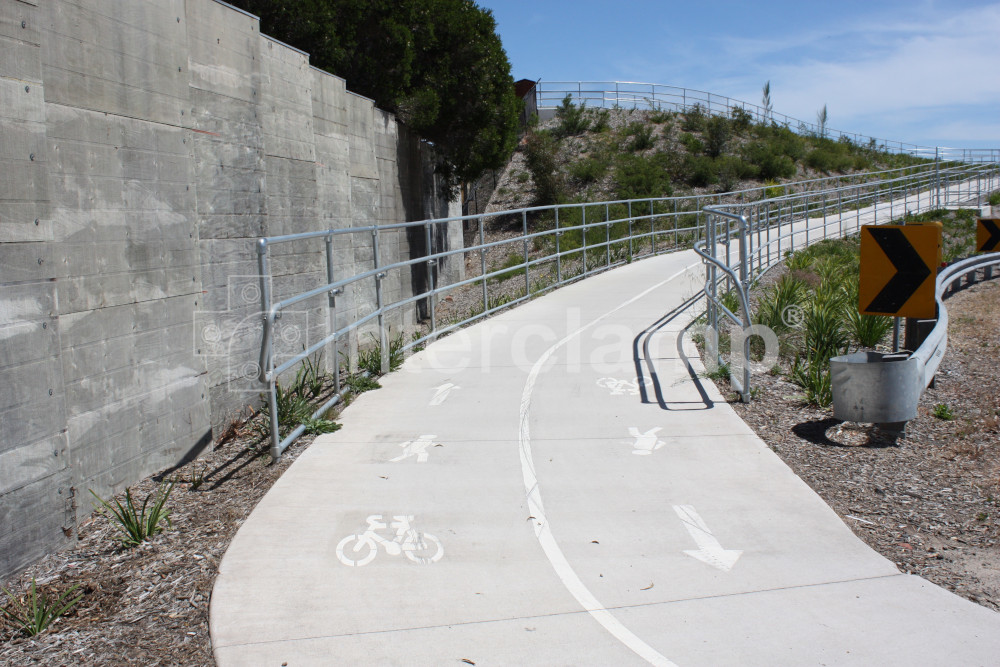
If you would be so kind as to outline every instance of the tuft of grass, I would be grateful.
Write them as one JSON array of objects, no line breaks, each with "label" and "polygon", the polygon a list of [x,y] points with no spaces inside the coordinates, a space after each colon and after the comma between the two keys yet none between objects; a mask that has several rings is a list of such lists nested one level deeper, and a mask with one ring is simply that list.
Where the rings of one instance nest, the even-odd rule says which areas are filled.
[{"label": "tuft of grass", "polygon": [[9,599],[8,605],[0,610],[4,618],[22,632],[29,636],[35,636],[46,630],[52,623],[72,609],[82,599],[83,593],[70,600],[66,600],[72,593],[79,588],[80,584],[76,584],[72,586],[56,598],[51,598],[44,592],[38,592],[36,580],[32,577],[30,590],[24,599],[19,599],[10,591],[6,587],[2,589]]},{"label": "tuft of grass", "polygon": [[722,363],[716,369],[711,371],[706,371],[705,377],[714,381],[719,381],[723,380],[728,381],[731,379],[731,368],[729,364]]},{"label": "tuft of grass", "polygon": [[933,410],[933,416],[941,420],[950,421],[955,419],[955,414],[948,405],[942,403],[935,406]]},{"label": "tuft of grass", "polygon": [[[382,352],[380,339],[373,333],[368,333],[374,346],[358,351],[358,367],[366,371],[373,376],[382,376],[381,361]],[[399,334],[394,338],[389,338],[389,370],[394,371],[403,363],[403,348],[404,344],[403,335]]]},{"label": "tuft of grass", "polygon": [[990,193],[988,201],[989,205],[994,206],[1000,206],[1000,191]]},{"label": "tuft of grass", "polygon": [[341,428],[341,424],[331,420],[323,418],[309,419],[303,422],[306,434],[317,435],[334,432]]},{"label": "tuft of grass", "polygon": [[131,494],[131,490],[127,488],[125,494],[126,501],[124,505],[115,497],[113,506],[90,489],[90,491],[102,506],[97,509],[106,516],[121,533],[119,539],[124,547],[129,548],[136,546],[163,530],[161,523],[166,522],[168,529],[170,525],[170,510],[165,506],[175,483],[162,482],[156,490],[147,495],[141,506],[137,505]]},{"label": "tuft of grass", "polygon": [[290,391],[302,395],[308,395],[314,398],[319,396],[322,392],[326,384],[327,379],[326,374],[322,369],[322,351],[317,356],[315,360],[308,357],[304,359],[301,366],[297,372],[296,376]]},{"label": "tuft of grass", "polygon": [[367,391],[381,388],[381,386],[374,377],[361,373],[350,374],[345,380],[344,383],[350,392],[356,396]]}]

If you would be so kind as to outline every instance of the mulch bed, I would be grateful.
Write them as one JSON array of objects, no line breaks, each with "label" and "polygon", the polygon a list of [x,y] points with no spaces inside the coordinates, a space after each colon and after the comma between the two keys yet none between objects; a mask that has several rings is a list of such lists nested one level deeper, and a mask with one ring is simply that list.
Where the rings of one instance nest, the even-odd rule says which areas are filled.
[{"label": "mulch bed", "polygon": [[[102,515],[94,515],[80,526],[78,543],[72,548],[46,557],[3,585],[19,595],[29,588],[34,577],[39,590],[57,596],[76,583],[84,596],[72,611],[58,620],[48,630],[33,638],[14,633],[11,625],[0,629],[0,665],[214,665],[208,626],[209,601],[219,562],[239,527],[266,492],[313,438],[304,437],[290,447],[274,466],[261,451],[258,437],[249,425],[233,426],[210,453],[165,476],[176,481],[168,503],[172,528],[129,550],[119,546],[116,529]],[[133,497],[141,501],[159,485],[153,476],[131,487]],[[0,605],[7,604],[6,596],[0,593]]]}]

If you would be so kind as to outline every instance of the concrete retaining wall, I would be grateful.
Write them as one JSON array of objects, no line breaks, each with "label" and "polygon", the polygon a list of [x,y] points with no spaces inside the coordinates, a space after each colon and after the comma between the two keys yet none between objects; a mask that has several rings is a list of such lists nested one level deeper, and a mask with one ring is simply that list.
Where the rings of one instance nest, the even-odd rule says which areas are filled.
[{"label": "concrete retaining wall", "polygon": [[[105,496],[202,450],[232,413],[256,399],[260,386],[247,377],[259,352],[260,327],[255,240],[261,236],[436,217],[455,210],[437,194],[421,143],[370,101],[346,91],[345,81],[310,67],[307,55],[260,34],[258,19],[213,0],[0,0],[0,481],[0,576],[7,575],[73,539],[77,522],[93,510],[89,488]],[[277,248],[272,256],[277,298],[326,280],[324,247],[322,242]],[[290,316],[296,335],[283,338],[287,353],[325,333],[333,323],[324,303]],[[338,277],[372,267],[371,236],[351,235],[338,239],[335,254]],[[382,263],[423,255],[423,240],[402,232],[380,237]],[[374,294],[359,287],[337,300],[338,321],[373,309]],[[387,299],[408,295],[423,276],[404,274],[385,281]],[[412,309],[394,318],[396,328],[414,322]]]}]

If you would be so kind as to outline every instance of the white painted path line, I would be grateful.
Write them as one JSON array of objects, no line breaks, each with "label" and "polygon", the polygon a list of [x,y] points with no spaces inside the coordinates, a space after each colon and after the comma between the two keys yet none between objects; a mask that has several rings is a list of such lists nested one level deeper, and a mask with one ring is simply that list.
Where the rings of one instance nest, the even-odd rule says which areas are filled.
[{"label": "white painted path line", "polygon": [[661,667],[677,667],[674,663],[658,652],[629,630],[602,605],[580,579],[569,563],[552,534],[544,509],[532,456],[529,424],[531,398],[540,370],[558,349],[591,327],[701,264],[701,260],[693,263],[567,335],[544,352],[531,368],[523,389],[520,407],[519,451],[524,484],[527,496],[529,512],[533,518],[535,534],[544,552],[563,584],[587,612],[616,638],[649,663]]}]

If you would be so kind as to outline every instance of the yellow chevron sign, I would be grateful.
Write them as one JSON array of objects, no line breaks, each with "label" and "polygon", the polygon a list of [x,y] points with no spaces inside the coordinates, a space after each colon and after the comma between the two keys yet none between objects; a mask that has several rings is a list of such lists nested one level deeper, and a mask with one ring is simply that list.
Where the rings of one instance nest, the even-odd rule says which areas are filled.
[{"label": "yellow chevron sign", "polygon": [[863,314],[921,318],[930,319],[936,316],[935,297],[936,275],[941,255],[941,223],[908,225],[866,225],[862,227],[859,298],[859,312]]}]

